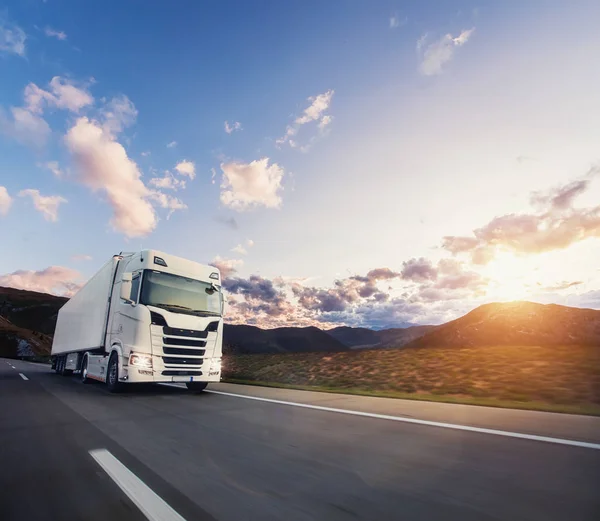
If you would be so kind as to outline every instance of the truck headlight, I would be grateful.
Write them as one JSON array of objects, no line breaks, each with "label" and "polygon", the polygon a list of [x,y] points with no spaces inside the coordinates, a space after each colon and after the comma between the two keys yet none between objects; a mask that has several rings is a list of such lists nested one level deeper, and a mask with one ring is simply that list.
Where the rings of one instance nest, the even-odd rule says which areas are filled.
[{"label": "truck headlight", "polygon": [[221,358],[213,358],[211,362],[210,368],[210,372],[220,372],[221,370]]},{"label": "truck headlight", "polygon": [[133,366],[152,369],[152,357],[148,355],[140,354],[130,354],[129,365]]}]

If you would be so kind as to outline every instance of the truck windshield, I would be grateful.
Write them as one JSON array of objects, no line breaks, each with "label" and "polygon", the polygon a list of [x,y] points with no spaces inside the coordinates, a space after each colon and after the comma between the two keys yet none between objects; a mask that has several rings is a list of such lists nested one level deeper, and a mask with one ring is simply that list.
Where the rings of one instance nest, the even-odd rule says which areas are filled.
[{"label": "truck windshield", "polygon": [[140,299],[141,304],[160,307],[176,313],[217,316],[221,315],[222,293],[210,283],[162,272],[151,270],[145,270]]}]

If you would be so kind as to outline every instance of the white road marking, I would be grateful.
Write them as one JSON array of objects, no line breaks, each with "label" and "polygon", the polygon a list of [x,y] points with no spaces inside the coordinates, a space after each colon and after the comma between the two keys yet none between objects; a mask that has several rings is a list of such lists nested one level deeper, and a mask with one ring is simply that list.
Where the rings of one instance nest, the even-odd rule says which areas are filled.
[{"label": "white road marking", "polygon": [[107,449],[96,449],[88,452],[121,489],[142,512],[149,521],[185,521],[185,519],[181,516],[115,457]]},{"label": "white road marking", "polygon": [[600,444],[528,434],[462,425],[388,415],[313,405],[245,395],[213,390],[207,389],[204,392],[246,399],[266,402],[317,410],[385,420],[416,424],[450,429],[522,439],[592,449],[600,450]]},{"label": "white road marking", "polygon": [[19,373],[20,377],[24,380],[26,381],[29,380],[27,376],[26,377],[23,373]]}]

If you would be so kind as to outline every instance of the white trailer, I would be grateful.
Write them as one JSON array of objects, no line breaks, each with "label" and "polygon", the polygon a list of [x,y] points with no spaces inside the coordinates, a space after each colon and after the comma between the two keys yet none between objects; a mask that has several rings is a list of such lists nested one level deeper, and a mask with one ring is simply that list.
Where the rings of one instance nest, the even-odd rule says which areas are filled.
[{"label": "white trailer", "polygon": [[116,254],[60,309],[52,347],[52,368],[61,375],[77,373],[84,383],[92,379],[105,382],[111,392],[117,392],[126,383],[157,382],[184,382],[190,390],[203,390],[209,382],[220,382],[221,371],[223,316],[223,302],[220,273],[218,269],[154,250],[144,250],[140,252]]}]

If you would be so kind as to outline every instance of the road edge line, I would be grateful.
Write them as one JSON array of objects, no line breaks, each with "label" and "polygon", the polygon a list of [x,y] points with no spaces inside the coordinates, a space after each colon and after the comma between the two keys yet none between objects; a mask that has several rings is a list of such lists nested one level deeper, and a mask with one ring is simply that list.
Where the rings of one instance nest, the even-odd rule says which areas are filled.
[{"label": "road edge line", "polygon": [[598,450],[600,450],[600,444],[559,438],[492,429],[456,424],[409,418],[373,413],[328,407],[259,397],[206,389],[204,392],[240,398],[266,402],[343,414],[407,423],[464,431],[501,436],[562,445]]}]

